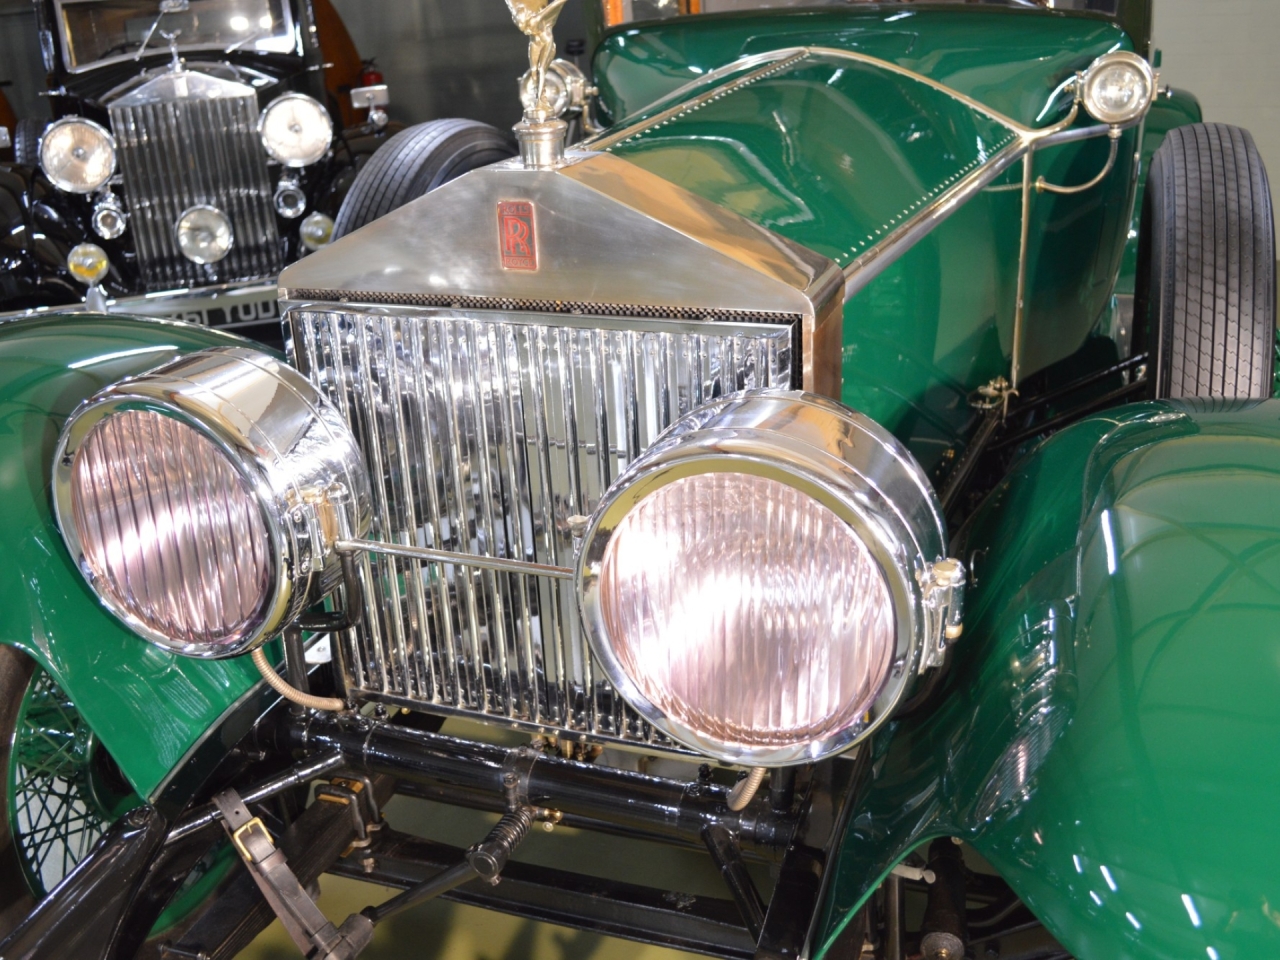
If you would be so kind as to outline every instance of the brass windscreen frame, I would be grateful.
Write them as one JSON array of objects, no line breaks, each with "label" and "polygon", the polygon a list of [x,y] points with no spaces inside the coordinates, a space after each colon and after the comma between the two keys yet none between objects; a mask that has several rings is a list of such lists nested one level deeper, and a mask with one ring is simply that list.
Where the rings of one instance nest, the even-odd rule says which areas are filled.
[{"label": "brass windscreen frame", "polygon": [[[1120,132],[1141,125],[1146,115],[1119,125],[1098,124],[1075,128],[1080,112],[1074,79],[1052,94],[1045,113],[1064,92],[1074,97],[1066,117],[1044,128],[1031,128],[963,93],[922,74],[886,60],[850,50],[820,46],[783,48],[751,55],[722,66],[660,98],[649,110],[671,101],[672,105],[585,141],[582,147],[604,151],[655,127],[692,112],[724,95],[780,73],[811,58],[824,57],[860,62],[911,79],[943,93],[1009,130],[1016,138],[843,268],[845,302],[849,301],[893,263],[1016,164],[1023,162],[1021,237],[1010,379],[1016,390],[1020,376],[1022,343],[1026,306],[1026,260],[1032,193],[1037,187],[1031,172],[1035,152],[1051,146],[1108,136],[1114,144]],[[831,339],[816,322],[813,339],[825,358]],[[1112,159],[1103,174],[1090,183],[1068,192],[1080,192],[1099,183],[1112,166]],[[822,382],[827,375],[814,367],[815,382]],[[734,78],[717,85],[725,77]],[[838,335],[833,345],[839,349]]]}]

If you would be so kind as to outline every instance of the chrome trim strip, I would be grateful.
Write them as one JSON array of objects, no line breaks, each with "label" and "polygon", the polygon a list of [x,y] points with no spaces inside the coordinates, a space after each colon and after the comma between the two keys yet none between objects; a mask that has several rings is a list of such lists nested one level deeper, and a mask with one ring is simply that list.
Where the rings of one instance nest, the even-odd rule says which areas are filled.
[{"label": "chrome trim strip", "polygon": [[986,163],[978,167],[880,242],[850,263],[844,270],[846,303],[909,249],[954,213],[962,206],[1025,156],[1027,149],[1025,141],[1018,139],[995,154]]},{"label": "chrome trim strip", "polygon": [[1027,257],[1029,246],[1031,219],[1030,215],[1033,187],[1034,151],[1029,148],[1023,155],[1022,164],[1020,237],[1010,364],[1010,386],[1015,394],[1020,381],[1023,330],[1025,323],[1025,312],[1027,277]]},{"label": "chrome trim strip", "polygon": [[367,540],[338,540],[333,547],[337,552],[349,554],[370,553],[407,559],[414,559],[430,563],[453,564],[461,566],[518,574],[543,576],[555,579],[572,580],[574,575],[571,568],[522,561],[378,542]]},{"label": "chrome trim strip", "polygon": [[[791,47],[745,56],[715,69],[682,85],[648,104],[643,109],[652,109],[666,102],[679,99],[690,92],[738,71],[774,62],[792,56],[795,52],[805,48]],[[576,145],[584,148],[609,135],[609,131],[606,129]],[[624,122],[629,118],[623,117]]]},{"label": "chrome trim strip", "polygon": [[[1078,105],[1074,105],[1067,117],[1049,127],[1037,130],[1018,126],[1019,138],[994,155],[879,243],[844,268],[846,302],[867,285],[904,253],[1021,159],[1048,147],[1110,135],[1113,129],[1122,132],[1139,124],[1141,119],[1115,128],[1105,125],[1071,128],[1079,114]],[[1024,203],[1024,219],[1029,213],[1029,203]],[[1021,185],[1011,185],[1009,189],[1021,189]]]},{"label": "chrome trim strip", "polygon": [[[603,151],[810,57],[830,57],[864,63],[919,82],[956,100],[1014,133],[1018,139],[995,154],[869,250],[844,267],[846,303],[910,248],[1020,160],[1043,148],[1117,133],[1140,123],[1141,119],[1115,127],[1103,124],[1072,129],[1079,115],[1079,102],[1074,102],[1066,118],[1046,128],[1031,128],[965,94],[927,76],[881,58],[832,47],[808,46],[783,48],[738,59],[660,98],[654,105],[674,99],[736,71],[760,65],[726,85],[715,87],[647,118],[583,142],[583,148]],[[1015,340],[1020,341],[1025,246],[1020,267],[1018,315],[1015,319]],[[1053,92],[1043,116],[1064,90],[1075,90],[1070,83]],[[1024,222],[1028,215],[1029,203],[1024,202]],[[1017,362],[1015,358],[1013,372],[1016,387]]]},{"label": "chrome trim strip", "polygon": [[[1027,127],[977,100],[938,81],[892,62],[854,51],[819,46],[805,48],[808,54],[834,57],[865,63],[908,78],[924,84],[952,98],[1004,126],[1021,133],[1031,131]],[[1056,96],[1056,90],[1054,97],[1050,97],[1050,105]]]},{"label": "chrome trim strip", "polygon": [[581,149],[605,150],[676,117],[695,110],[708,103],[813,56],[825,56],[862,62],[917,81],[949,96],[1007,128],[1022,134],[1030,129],[971,97],[926,76],[886,60],[853,51],[821,46],[784,48],[740,58],[672,91],[650,105],[652,107],[714,82],[732,73],[759,64],[763,65],[728,84],[713,89],[614,132],[607,132],[578,144]]},{"label": "chrome trim strip", "polygon": [[766,65],[752,71],[724,86],[715,88],[614,133],[606,133],[581,143],[578,148],[602,151],[678,116],[691,112],[710,102],[753,83],[804,59],[809,55],[809,48],[790,48],[736,61],[676,90],[655,102],[660,103],[677,96],[691,87],[704,85],[738,69],[743,69],[750,62],[765,62]]},{"label": "chrome trim strip", "polygon": [[447,316],[493,321],[516,326],[543,327],[551,326],[592,331],[632,332],[640,324],[647,330],[671,334],[706,335],[709,329],[708,324],[721,324],[720,328],[749,333],[769,334],[781,327],[792,328],[804,319],[798,314],[775,313],[771,322],[763,319],[767,314],[749,318],[735,317],[732,311],[710,312],[706,319],[674,319],[637,312],[606,315],[595,313],[555,313],[528,307],[484,308],[465,303],[448,306],[423,306],[394,303],[376,303],[357,299],[334,301],[301,298],[282,300],[283,314],[287,316],[298,311],[337,314],[356,314],[400,320],[414,318],[426,321]]},{"label": "chrome trim strip", "polygon": [[[208,287],[186,288],[106,300],[106,311],[113,315],[126,314],[145,318],[172,319],[166,315],[189,309],[196,310],[222,306],[230,307],[244,302],[278,301],[278,288],[273,284],[253,283],[249,285],[231,283]],[[101,312],[83,303],[38,307],[0,313],[0,323],[16,320],[55,315],[96,315]],[[278,316],[262,320],[241,322],[233,326],[242,326],[265,322],[280,322]],[[225,329],[231,325],[218,325],[216,329]]]}]

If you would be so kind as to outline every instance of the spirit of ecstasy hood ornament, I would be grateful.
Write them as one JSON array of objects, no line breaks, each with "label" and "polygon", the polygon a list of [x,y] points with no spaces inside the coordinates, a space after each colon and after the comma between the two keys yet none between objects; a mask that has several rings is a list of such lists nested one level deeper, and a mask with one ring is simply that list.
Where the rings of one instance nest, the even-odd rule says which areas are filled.
[{"label": "spirit of ecstasy hood ornament", "polygon": [[521,147],[521,154],[526,166],[539,168],[556,166],[563,157],[567,123],[554,117],[545,92],[546,73],[555,56],[556,50],[553,28],[567,0],[505,0],[517,27],[530,38],[529,58],[535,96],[532,105],[525,109],[523,121],[514,129]]}]

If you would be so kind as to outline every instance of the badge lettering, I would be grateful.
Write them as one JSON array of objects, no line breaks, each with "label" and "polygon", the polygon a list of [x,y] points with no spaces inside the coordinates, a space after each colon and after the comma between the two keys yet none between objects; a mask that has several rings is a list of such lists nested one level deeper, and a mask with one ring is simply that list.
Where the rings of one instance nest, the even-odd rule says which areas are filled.
[{"label": "badge lettering", "polygon": [[502,268],[512,270],[538,271],[536,227],[533,203],[525,201],[500,201],[498,205],[499,237]]}]

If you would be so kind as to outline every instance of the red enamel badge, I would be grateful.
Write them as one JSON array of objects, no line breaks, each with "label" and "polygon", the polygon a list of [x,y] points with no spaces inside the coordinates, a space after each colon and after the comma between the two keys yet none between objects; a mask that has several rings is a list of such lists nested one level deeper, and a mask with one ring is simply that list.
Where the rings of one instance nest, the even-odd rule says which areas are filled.
[{"label": "red enamel badge", "polygon": [[499,237],[503,269],[533,271],[538,270],[537,246],[534,207],[533,203],[526,201],[500,201],[498,205]]}]

